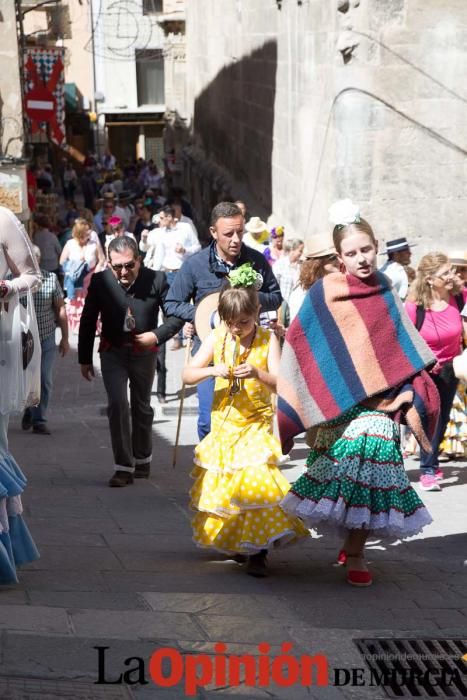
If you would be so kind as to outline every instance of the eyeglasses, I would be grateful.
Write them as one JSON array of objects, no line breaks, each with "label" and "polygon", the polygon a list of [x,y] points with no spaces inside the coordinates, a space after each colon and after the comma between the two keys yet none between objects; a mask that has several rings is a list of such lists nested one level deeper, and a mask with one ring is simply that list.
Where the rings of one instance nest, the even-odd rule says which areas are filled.
[{"label": "eyeglasses", "polygon": [[121,272],[124,268],[128,270],[132,270],[135,268],[136,262],[137,261],[131,261],[127,263],[115,264],[110,263],[111,266],[113,270],[117,272]]}]

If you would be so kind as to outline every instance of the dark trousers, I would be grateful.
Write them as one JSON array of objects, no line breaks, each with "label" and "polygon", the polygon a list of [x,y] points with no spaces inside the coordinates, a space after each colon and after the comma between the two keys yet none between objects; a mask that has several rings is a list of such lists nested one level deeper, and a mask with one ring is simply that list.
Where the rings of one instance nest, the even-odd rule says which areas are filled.
[{"label": "dark trousers", "polygon": [[434,475],[439,464],[438,460],[439,446],[443,439],[455,395],[457,389],[458,381],[454,374],[452,363],[445,364],[440,373],[430,375],[437,387],[440,398],[440,415],[436,431],[431,443],[432,447],[432,453],[427,453],[421,449],[420,452],[420,467],[422,474]]},{"label": "dark trousers", "polygon": [[[157,353],[151,352],[134,353],[129,346],[102,351],[101,356],[101,367],[104,384],[108,398],[108,415],[115,466],[116,470],[133,472],[135,465],[151,462],[152,454],[152,425],[154,413],[150,403],[152,387],[156,369]],[[128,401],[128,387],[129,385],[130,401]]]}]

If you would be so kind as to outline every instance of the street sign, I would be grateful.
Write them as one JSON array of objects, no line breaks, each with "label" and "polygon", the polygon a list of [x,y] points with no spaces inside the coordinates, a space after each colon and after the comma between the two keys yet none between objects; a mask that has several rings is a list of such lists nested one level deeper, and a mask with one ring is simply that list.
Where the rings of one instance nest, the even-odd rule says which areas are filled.
[{"label": "street sign", "polygon": [[56,103],[54,95],[45,86],[38,86],[31,89],[25,96],[25,110],[30,119],[39,122],[50,121],[56,110]]}]

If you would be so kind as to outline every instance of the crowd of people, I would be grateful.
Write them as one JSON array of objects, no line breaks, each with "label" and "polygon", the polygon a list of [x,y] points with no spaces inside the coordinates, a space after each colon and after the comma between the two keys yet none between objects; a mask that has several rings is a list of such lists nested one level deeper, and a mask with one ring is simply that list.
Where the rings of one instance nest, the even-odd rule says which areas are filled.
[{"label": "crowd of people", "polygon": [[[347,566],[347,582],[358,587],[372,584],[363,549],[369,534],[404,537],[421,531],[432,519],[408,478],[403,463],[412,439],[420,445],[420,490],[441,491],[444,476],[438,463],[443,451],[466,455],[467,436],[465,369],[461,359],[467,320],[467,255],[433,251],[422,257],[416,270],[410,267],[412,245],[403,237],[386,242],[386,263],[378,266],[378,236],[349,199],[336,203],[330,210],[333,231],[303,239],[286,236],[285,226],[272,215],[266,223],[258,216],[248,216],[244,202],[220,202],[212,211],[207,244],[202,248],[192,209],[180,191],[168,192],[154,165],[138,163],[116,176],[114,158],[107,152],[106,165],[113,174],[86,200],[93,166],[89,163],[80,179],[64,167],[62,189],[70,196],[80,188],[85,207],[70,202],[65,214],[67,228],[59,239],[42,214],[34,216],[33,249],[8,213],[8,239],[3,231],[0,292],[4,314],[5,299],[33,287],[42,351],[41,404],[25,408],[22,428],[47,435],[47,406],[51,392],[56,326],[61,329],[60,354],[68,352],[68,334],[78,332],[78,359],[84,380],[94,379],[93,350],[97,335],[103,381],[108,400],[108,416],[114,463],[110,487],[125,487],[150,476],[153,444],[151,392],[156,373],[158,400],[166,401],[165,345],[171,338],[174,351],[189,341],[192,358],[183,371],[183,383],[196,385],[200,405],[191,494],[194,542],[234,557],[252,576],[267,576],[267,553],[274,547],[308,537],[309,528],[341,530],[344,539],[336,561]],[[0,460],[0,520],[5,553],[0,558],[1,581],[16,580],[14,564],[28,559],[14,556],[15,543],[3,539],[19,521],[18,497],[26,481],[8,451],[4,415]],[[305,432],[310,449],[305,473],[291,486],[278,469],[300,434]],[[38,555],[23,523],[29,561]],[[280,440],[273,434],[274,392]],[[14,473],[22,483],[10,489],[8,478]],[[199,315],[207,298],[211,300],[206,317]]]}]

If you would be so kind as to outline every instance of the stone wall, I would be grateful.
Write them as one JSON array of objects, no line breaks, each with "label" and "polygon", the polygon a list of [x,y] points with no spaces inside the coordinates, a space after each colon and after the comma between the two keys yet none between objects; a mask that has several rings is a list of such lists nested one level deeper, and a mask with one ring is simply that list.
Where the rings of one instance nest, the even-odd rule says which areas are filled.
[{"label": "stone wall", "polygon": [[327,228],[327,208],[337,197],[350,197],[357,201],[382,240],[405,235],[419,244],[417,254],[434,247],[467,247],[462,225],[466,212],[467,175],[467,2],[461,0],[244,0],[191,0],[187,5],[187,78],[194,144],[187,157],[191,185],[196,191],[204,208],[220,195],[245,196],[252,214],[268,215],[272,211],[284,221],[288,234],[306,237]]},{"label": "stone wall", "polygon": [[1,8],[0,19],[0,35],[2,39],[0,46],[0,63],[1,67],[0,78],[0,155],[20,158],[23,153],[23,138],[22,105],[20,83],[18,49],[14,0],[3,0],[0,4]]}]

